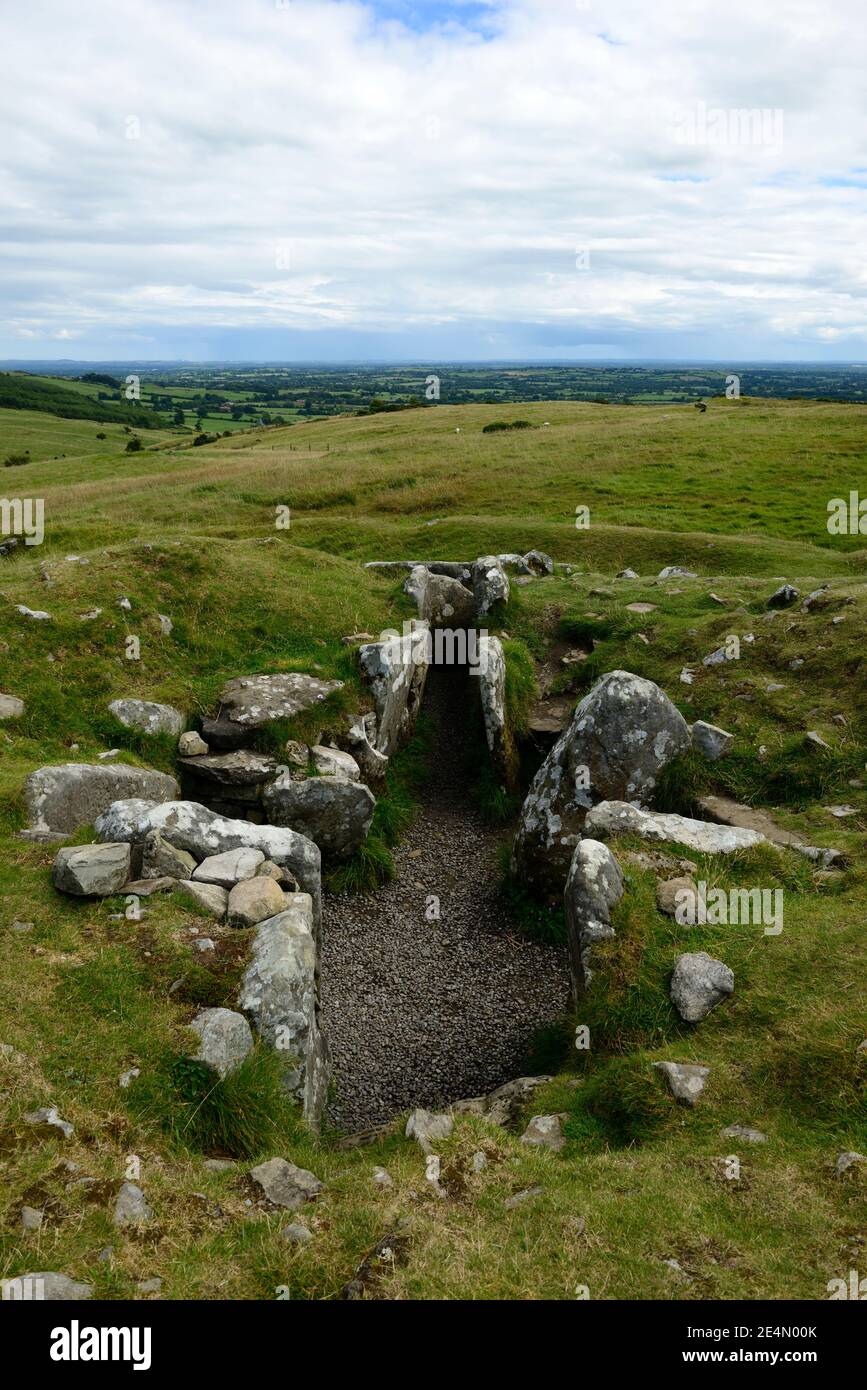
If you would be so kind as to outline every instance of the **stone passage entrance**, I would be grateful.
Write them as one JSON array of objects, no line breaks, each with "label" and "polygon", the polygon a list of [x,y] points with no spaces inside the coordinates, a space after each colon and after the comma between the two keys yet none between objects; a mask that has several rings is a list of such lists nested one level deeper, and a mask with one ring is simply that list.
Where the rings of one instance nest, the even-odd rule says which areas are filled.
[{"label": "stone passage entrance", "polygon": [[[367,1128],[417,1104],[429,1108],[489,1091],[518,1074],[527,1042],[536,1028],[562,1015],[568,1006],[569,980],[565,950],[519,937],[500,897],[501,872],[497,851],[509,832],[486,827],[467,792],[466,741],[478,735],[471,715],[477,697],[465,668],[432,666],[428,675],[422,710],[434,727],[428,774],[416,819],[395,854],[396,880],[365,896],[328,896],[324,902],[321,971],[321,1024],[332,1051],[336,1097],[329,1112],[333,1122],[346,1132]],[[431,895],[439,899],[440,920],[427,920],[426,904]]]}]

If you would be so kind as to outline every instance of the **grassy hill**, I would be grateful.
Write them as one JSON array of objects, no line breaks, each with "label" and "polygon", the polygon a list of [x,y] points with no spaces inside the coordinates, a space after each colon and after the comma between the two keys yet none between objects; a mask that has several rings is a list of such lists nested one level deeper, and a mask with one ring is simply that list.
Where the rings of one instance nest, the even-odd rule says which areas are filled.
[{"label": "grassy hill", "polygon": [[[332,1298],[380,1238],[406,1221],[396,1260],[373,1283],[377,1298],[572,1299],[579,1284],[597,1298],[826,1298],[826,1284],[864,1261],[865,1173],[834,1174],[840,1150],[867,1150],[865,949],[867,547],[863,536],[829,536],[826,506],[863,477],[863,412],[852,405],[747,400],[660,408],[558,403],[520,406],[533,429],[484,435],[485,424],[515,418],[515,407],[465,406],[318,422],[229,438],[202,448],[153,431],[143,452],[126,455],[123,429],[61,419],[0,411],[0,458],[31,438],[32,464],[3,474],[5,494],[45,498],[46,543],[0,559],[0,689],[27,702],[23,718],[0,724],[0,1039],[17,1051],[0,1059],[0,1275],[60,1268],[110,1297],[134,1297],[136,1281],[161,1276],[165,1298]],[[48,883],[53,851],[21,840],[23,779],[33,767],[121,748],[123,758],[169,769],[175,750],[114,725],[105,705],[120,694],[170,701],[193,717],[209,709],[224,679],[247,672],[298,669],[346,680],[345,706],[357,699],[352,657],[339,638],[400,623],[412,611],[398,580],[363,569],[364,559],[472,557],[534,546],[573,568],[513,590],[505,629],[539,661],[565,641],[594,640],[574,698],[603,671],[622,666],[660,682],[688,719],[707,718],[737,734],[736,755],[718,764],[685,763],[663,790],[667,805],[685,810],[700,791],[722,791],[774,809],[780,822],[849,855],[846,874],[828,879],[776,855],[701,866],[710,882],[777,882],[786,892],[786,928],[778,939],[736,926],[680,929],[655,909],[653,874],[631,869],[604,991],[593,1003],[591,1056],[582,1064],[564,1028],[536,1041],[537,1068],[557,1073],[531,1110],[569,1113],[563,1154],[540,1152],[468,1115],[442,1147],[445,1202],[425,1179],[424,1157],[398,1126],[371,1146],[345,1149],[334,1134],[315,1140],[278,1106],[264,1074],[244,1093],[255,1159],[281,1152],[325,1181],[325,1194],[305,1215],[315,1239],[296,1249],[280,1238],[281,1220],[248,1212],[243,1172],[209,1172],[171,1069],[194,1004],[230,1002],[238,961],[189,971],[188,930],[202,921],[169,901],[155,902],[144,925],[115,918],[120,904],[62,899]],[[738,982],[732,1001],[691,1031],[671,1011],[664,979],[674,952],[705,948],[732,964]],[[142,1240],[115,1231],[106,1194],[122,1180],[130,1153],[141,1159],[142,1184],[160,1219]],[[706,1063],[712,1080],[694,1112],[670,1104],[648,1065],[659,1058]],[[784,577],[806,592],[828,582],[832,607],[765,620],[767,597]],[[735,1122],[763,1129],[769,1143],[740,1149],[741,1178],[726,1180],[718,1160],[734,1151],[719,1130]],[[72,1141],[37,1139],[22,1115],[49,1102],[77,1127]],[[706,669],[700,661],[731,632],[755,634],[737,663]],[[47,1211],[37,1237],[20,1234],[22,1203]],[[699,580],[657,582],[658,570],[675,563],[697,571]],[[74,1186],[61,1162],[72,1159],[97,1184]],[[838,823],[824,807],[846,801],[859,813]],[[125,660],[126,634],[141,636],[141,662]],[[120,1089],[119,1074],[137,1065],[144,1085]],[[509,1210],[505,1198],[539,1185],[543,1192]],[[20,616],[16,604],[50,612],[50,623]],[[809,751],[806,730],[820,731],[830,749]],[[289,505],[291,528],[276,529],[275,508]],[[577,506],[590,507],[590,529],[575,529]],[[393,1187],[373,1183],[375,1164],[391,1172]],[[478,1174],[469,1160],[481,1148],[489,1162]],[[626,609],[637,600],[657,605],[648,615]],[[641,580],[613,580],[628,565]]]}]

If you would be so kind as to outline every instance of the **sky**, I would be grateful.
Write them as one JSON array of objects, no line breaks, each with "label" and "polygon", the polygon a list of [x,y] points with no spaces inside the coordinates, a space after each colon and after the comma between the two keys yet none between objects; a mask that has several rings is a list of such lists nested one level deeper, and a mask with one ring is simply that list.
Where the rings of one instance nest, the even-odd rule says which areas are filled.
[{"label": "sky", "polygon": [[0,359],[380,361],[668,359],[867,361],[867,18],[856,0],[397,0],[32,0],[0,10]]}]

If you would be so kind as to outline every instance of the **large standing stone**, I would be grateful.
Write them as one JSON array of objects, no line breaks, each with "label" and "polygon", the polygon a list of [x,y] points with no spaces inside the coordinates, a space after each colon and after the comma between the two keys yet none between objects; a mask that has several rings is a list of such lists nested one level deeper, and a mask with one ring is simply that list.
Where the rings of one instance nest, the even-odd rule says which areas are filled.
[{"label": "large standing stone", "polygon": [[182,733],[186,722],[182,713],[168,705],[136,699],[117,699],[109,703],[108,709],[120,723],[126,727],[149,735],[168,734],[177,737]]},{"label": "large standing stone", "polygon": [[376,751],[388,757],[411,735],[420,709],[430,658],[430,632],[428,623],[414,622],[410,631],[402,636],[395,634],[382,641],[361,646],[358,650],[360,672],[369,686],[375,705],[377,724],[375,742]]},{"label": "large standing stone", "polygon": [[681,954],[677,959],[671,981],[671,997],[673,1004],[684,1021],[694,1023],[703,1020],[720,1001],[732,993],[734,986],[734,974],[728,966],[703,952]]},{"label": "large standing stone", "polygon": [[289,826],[307,836],[329,857],[342,858],[349,856],[367,837],[376,803],[373,793],[364,784],[333,777],[321,777],[298,781],[285,772],[263,792],[263,804],[270,821],[276,826]]},{"label": "large standing stone", "polygon": [[606,838],[619,835],[636,835],[645,840],[676,843],[700,853],[732,853],[766,842],[765,837],[756,831],[719,825],[674,814],[651,812],[641,810],[623,801],[605,801],[594,807],[587,815],[584,825],[585,834]]},{"label": "large standing stone", "polygon": [[573,991],[577,1001],[593,977],[590,965],[593,945],[599,941],[613,938],[615,933],[611,923],[611,910],[623,896],[624,884],[622,871],[608,846],[591,839],[584,839],[577,845],[573,855],[564,891],[564,900]]},{"label": "large standing stone", "polygon": [[120,842],[61,848],[58,853],[52,869],[52,880],[58,891],[77,896],[107,897],[119,893],[130,878],[131,851],[128,843]]},{"label": "large standing stone", "polygon": [[404,585],[404,591],[414,598],[417,605],[419,618],[428,622],[432,628],[447,628],[458,629],[473,626],[476,619],[476,606],[473,592],[459,580],[433,573],[426,566],[418,566],[411,571]]},{"label": "large standing stone", "polygon": [[255,927],[249,963],[243,979],[238,1001],[239,1008],[248,1015],[258,1036],[281,1055],[286,1090],[301,1102],[307,1119],[316,1126],[325,1104],[329,1074],[328,1046],[319,1031],[318,960],[310,896],[304,893],[289,896],[287,909]]},{"label": "large standing stone", "polygon": [[487,744],[495,767],[501,775],[507,776],[509,771],[505,703],[506,665],[504,649],[499,638],[485,635],[478,638],[478,663],[472,675],[477,679]]},{"label": "large standing stone", "polygon": [[321,856],[318,848],[312,841],[290,829],[225,818],[194,802],[174,801],[161,806],[141,800],[116,801],[96,822],[96,830],[101,839],[124,840],[138,844],[153,829],[159,830],[164,839],[201,860],[227,850],[249,848],[261,850],[264,856],[282,867],[288,868],[305,891],[312,895],[314,907],[314,919],[318,927],[321,895]]},{"label": "large standing stone", "polygon": [[72,833],[81,826],[90,824],[114,802],[124,798],[142,798],[153,803],[172,801],[178,794],[178,784],[174,778],[161,772],[120,764],[70,764],[43,767],[28,775],[25,784],[25,800],[32,829]]},{"label": "large standing stone", "polygon": [[261,728],[271,723],[292,717],[322,701],[333,692],[342,688],[343,682],[323,680],[303,673],[294,672],[242,677],[228,681],[220,694],[220,719],[247,729]]},{"label": "large standing stone", "polygon": [[243,1014],[224,1008],[210,1008],[201,1011],[188,1026],[200,1037],[200,1046],[195,1059],[214,1069],[221,1079],[240,1065],[253,1049],[253,1039],[249,1023]]},{"label": "large standing stone", "polygon": [[572,855],[588,810],[598,802],[612,799],[639,800],[649,797],[662,770],[674,756],[688,748],[690,739],[687,723],[661,689],[652,682],[624,671],[615,671],[604,675],[577,707],[568,728],[554,746],[533,781],[523,806],[513,853],[513,868],[534,886],[552,896],[563,890]]},{"label": "large standing stone", "polygon": [[496,555],[488,555],[478,558],[473,566],[473,591],[477,618],[482,619],[488,616],[494,607],[500,603],[508,603],[510,592],[509,581],[502,564]]}]

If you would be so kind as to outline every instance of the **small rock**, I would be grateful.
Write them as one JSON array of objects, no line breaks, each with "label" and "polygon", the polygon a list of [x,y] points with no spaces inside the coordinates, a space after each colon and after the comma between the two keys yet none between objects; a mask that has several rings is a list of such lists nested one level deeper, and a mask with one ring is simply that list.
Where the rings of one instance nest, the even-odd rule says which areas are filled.
[{"label": "small rock", "polygon": [[425,1155],[432,1153],[432,1142],[447,1139],[453,1131],[454,1121],[452,1115],[432,1113],[422,1108],[416,1108],[409,1116],[405,1131],[405,1137],[416,1139]]},{"label": "small rock", "polygon": [[471,1164],[474,1173],[479,1173],[486,1167],[488,1162],[486,1154],[482,1151],[476,1151],[472,1156]]},{"label": "small rock", "polygon": [[[694,925],[696,918],[696,905],[697,887],[694,879],[690,876],[682,876],[658,882],[656,888],[656,899],[659,910],[672,918],[680,917],[681,924]],[[691,894],[691,902],[686,896]]]},{"label": "small rock", "polygon": [[204,937],[199,937],[194,940],[192,944],[193,949],[202,954],[206,954],[215,950],[215,943],[212,938]]},{"label": "small rock", "polygon": [[202,1010],[188,1025],[200,1037],[200,1047],[194,1058],[213,1069],[221,1079],[239,1066],[253,1049],[252,1032],[246,1018],[241,1014],[225,1008],[215,1007]]},{"label": "small rock", "polygon": [[718,727],[700,720],[692,725],[691,731],[692,745],[694,749],[713,761],[717,760],[729,752],[734,742],[734,735]]},{"label": "small rock", "polygon": [[21,1222],[22,1232],[28,1234],[39,1230],[42,1226],[44,1218],[43,1212],[32,1207],[25,1205],[21,1211]]},{"label": "small rock", "polygon": [[238,883],[255,877],[258,867],[265,859],[265,854],[260,850],[243,847],[208,857],[202,861],[192,875],[192,880],[196,882],[214,884],[229,890]]},{"label": "small rock", "polygon": [[827,812],[836,818],[843,819],[858,813],[857,808],[847,804],[831,806],[824,808]]},{"label": "small rock", "polygon": [[626,611],[642,614],[648,614],[657,610],[657,605],[646,602],[634,602],[626,605]]},{"label": "small rock", "polygon": [[41,621],[51,621],[50,613],[40,610],[33,610],[25,605],[21,604],[16,606],[17,611],[23,616],[28,617],[32,620]]},{"label": "small rock", "polygon": [[694,1106],[705,1087],[710,1068],[695,1064],[663,1061],[652,1063],[653,1068],[662,1072],[675,1099],[689,1106]]},{"label": "small rock", "polygon": [[663,568],[657,577],[662,580],[673,578],[698,578],[697,574],[680,566],[675,565]]},{"label": "small rock", "polygon": [[867,1156],[855,1151],[845,1151],[839,1155],[836,1161],[835,1169],[837,1176],[841,1176],[852,1167],[863,1163],[867,1163]]},{"label": "small rock", "polygon": [[134,1067],[129,1070],[122,1073],[119,1079],[119,1086],[124,1089],[128,1088],[131,1084],[141,1073],[140,1068]]},{"label": "small rock", "polygon": [[758,1144],[767,1142],[768,1136],[759,1130],[737,1124],[732,1124],[721,1131],[721,1137],[739,1139],[752,1144]]},{"label": "small rock", "polygon": [[150,735],[166,733],[178,737],[184,729],[185,717],[176,709],[167,705],[154,702],[135,699],[117,699],[109,703],[108,709],[121,724],[128,728]]},{"label": "small rock", "polygon": [[205,1160],[203,1166],[210,1171],[217,1172],[234,1171],[236,1165],[234,1161],[229,1159],[210,1158]]},{"label": "small rock", "polygon": [[228,904],[228,924],[236,928],[249,928],[280,913],[284,907],[284,896],[280,885],[271,877],[257,876],[235,884],[229,893]]},{"label": "small rock", "polygon": [[538,1147],[544,1147],[556,1152],[561,1151],[565,1146],[567,1141],[562,1132],[562,1121],[564,1116],[557,1114],[549,1115],[535,1116],[531,1119],[521,1139],[522,1143]]},{"label": "small rock", "polygon": [[187,731],[181,735],[178,744],[178,753],[184,757],[209,756],[209,746],[196,731]]},{"label": "small rock", "polygon": [[63,1273],[39,1271],[20,1275],[0,1281],[0,1298],[5,1302],[24,1300],[55,1301],[79,1301],[92,1298],[93,1286],[87,1283],[74,1281]]},{"label": "small rock", "polygon": [[378,1166],[374,1168],[372,1176],[374,1183],[380,1186],[387,1187],[393,1186],[393,1179],[386,1169]]},{"label": "small rock", "polygon": [[24,1121],[29,1125],[48,1130],[51,1134],[60,1132],[65,1139],[71,1138],[74,1132],[74,1126],[60,1117],[56,1108],[52,1107],[43,1107],[24,1115]]},{"label": "small rock", "polygon": [[705,1018],[716,1005],[734,990],[734,974],[728,966],[704,952],[683,953],[676,961],[670,989],[672,1002],[683,1020],[689,1022],[698,1022]]},{"label": "small rock", "polygon": [[162,1279],[156,1275],[155,1277],[142,1281],[136,1282],[136,1290],[139,1294],[146,1295],[160,1292],[162,1285]]},{"label": "small rock", "polygon": [[155,1213],[147,1201],[141,1188],[132,1182],[123,1182],[116,1200],[113,1218],[115,1226],[120,1227],[133,1226],[149,1222],[154,1219]]},{"label": "small rock", "polygon": [[24,712],[24,701],[16,697],[4,694],[0,694],[0,720],[14,719],[20,717]]},{"label": "small rock", "polygon": [[829,750],[831,746],[821,736],[817,731],[811,730],[806,733],[804,739],[804,743],[807,748]]},{"label": "small rock", "polygon": [[208,883],[201,883],[194,880],[176,882],[176,890],[184,896],[191,898],[194,902],[219,920],[225,916],[228,904],[228,893],[226,889],[216,884]]},{"label": "small rock", "polygon": [[173,624],[172,620],[168,615],[158,614],[158,618],[161,635],[169,636],[173,629]]},{"label": "small rock", "polygon": [[251,1169],[250,1176],[266,1198],[274,1205],[296,1210],[317,1196],[323,1189],[324,1184],[311,1173],[279,1157],[275,1157]]},{"label": "small rock", "polygon": [[800,595],[800,590],[787,583],[781,586],[767,601],[767,608],[781,608],[789,606],[795,602]]},{"label": "small rock", "polygon": [[280,1231],[280,1237],[288,1243],[298,1245],[304,1244],[312,1239],[312,1234],[308,1228],[301,1223],[287,1223]]},{"label": "small rock", "polygon": [[19,933],[26,933],[32,931],[34,926],[33,922],[28,922],[17,920],[11,924],[10,930]]},{"label": "small rock", "polygon": [[627,568],[617,573],[616,579],[620,579],[637,580],[639,577],[637,573],[630,568]]},{"label": "small rock", "polygon": [[511,1196],[504,1201],[504,1208],[507,1210],[514,1210],[531,1198],[541,1195],[544,1191],[544,1186],[536,1186],[531,1188],[523,1190]]}]

